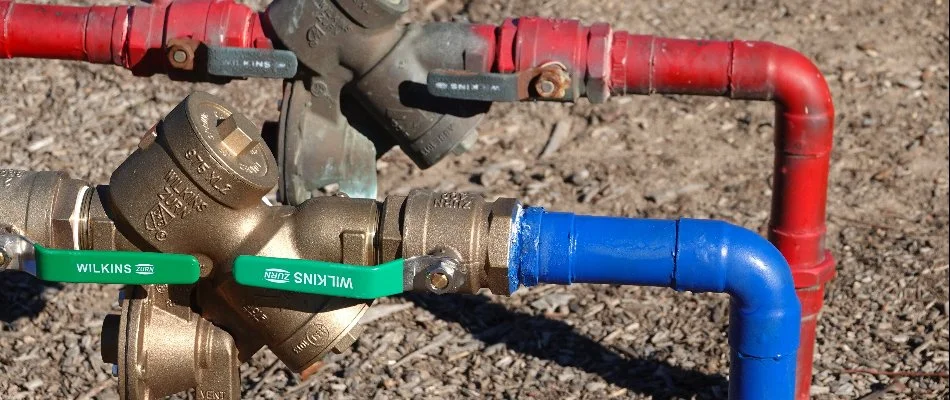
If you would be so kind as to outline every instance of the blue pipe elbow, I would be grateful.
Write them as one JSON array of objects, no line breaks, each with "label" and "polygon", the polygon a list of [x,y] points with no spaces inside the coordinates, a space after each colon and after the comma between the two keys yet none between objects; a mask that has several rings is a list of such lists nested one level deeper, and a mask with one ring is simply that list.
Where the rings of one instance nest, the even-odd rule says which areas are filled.
[{"label": "blue pipe elbow", "polygon": [[681,291],[727,293],[731,295],[729,340],[731,348],[731,372],[729,398],[734,399],[794,399],[796,356],[799,344],[800,308],[789,267],[781,253],[765,239],[751,231],[724,222],[692,219],[656,220],[585,216],[545,211],[541,208],[525,208],[515,220],[517,234],[512,238],[511,265],[518,273],[511,276],[514,289],[520,284],[531,286],[541,283],[569,284],[574,283],[602,283],[668,287]]}]

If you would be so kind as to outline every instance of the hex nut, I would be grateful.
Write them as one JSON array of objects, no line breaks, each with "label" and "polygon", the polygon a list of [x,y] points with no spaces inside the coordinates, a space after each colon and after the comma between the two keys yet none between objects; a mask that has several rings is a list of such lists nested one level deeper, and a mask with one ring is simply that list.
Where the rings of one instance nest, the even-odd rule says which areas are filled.
[{"label": "hex nut", "polygon": [[362,324],[358,324],[346,332],[341,336],[333,346],[331,350],[336,354],[341,354],[351,347],[358,339],[366,327]]},{"label": "hex nut", "polygon": [[445,273],[441,272],[434,272],[429,275],[429,286],[438,290],[443,290],[448,287],[449,283],[449,277]]},{"label": "hex nut", "polygon": [[538,96],[543,99],[562,99],[566,96],[571,84],[571,79],[564,66],[558,63],[554,63],[540,67],[540,73],[535,80],[534,89]]},{"label": "hex nut", "polygon": [[58,199],[53,204],[50,225],[51,242],[46,245],[64,248],[76,248],[84,235],[83,228],[83,207],[95,189],[87,186],[76,180],[62,180],[57,194]]},{"label": "hex nut", "polygon": [[167,59],[170,65],[175,68],[189,71],[194,69],[195,53],[196,49],[200,43],[196,40],[184,38],[177,38],[168,40],[167,49]]},{"label": "hex nut", "polygon": [[486,284],[483,285],[493,293],[499,295],[510,295],[512,291],[509,279],[509,269],[513,267],[509,265],[512,229],[515,221],[514,217],[519,211],[521,206],[517,200],[509,198],[498,198],[492,206],[489,223],[487,261],[485,272]]},{"label": "hex nut", "polygon": [[610,62],[610,51],[612,44],[612,29],[609,24],[603,23],[598,23],[591,26],[587,62],[587,72],[586,91],[588,99],[592,103],[604,103],[610,96],[610,75],[611,71]]},{"label": "hex nut", "polygon": [[106,212],[102,200],[102,196],[98,194],[93,194],[88,202],[86,217],[86,229],[83,235],[84,239],[81,245],[84,248],[127,250],[133,250],[138,249],[116,228],[115,224]]},{"label": "hex nut", "polygon": [[441,294],[453,292],[461,286],[462,276],[458,262],[452,259],[442,259],[437,263],[429,267],[426,271],[426,281],[428,289],[432,292],[437,294]]}]

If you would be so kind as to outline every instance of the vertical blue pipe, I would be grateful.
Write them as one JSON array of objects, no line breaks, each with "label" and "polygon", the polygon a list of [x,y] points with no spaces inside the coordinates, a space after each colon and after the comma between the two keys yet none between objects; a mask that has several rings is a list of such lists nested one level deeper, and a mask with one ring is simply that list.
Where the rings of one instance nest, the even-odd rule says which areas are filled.
[{"label": "vertical blue pipe", "polygon": [[545,211],[541,208],[526,208],[515,220],[517,236],[512,239],[511,266],[518,271],[511,283],[515,289],[520,284],[531,286],[541,283],[569,284],[574,283],[602,283],[668,287],[681,291],[727,293],[731,295],[729,340],[731,349],[730,399],[794,399],[796,355],[799,343],[800,305],[796,297],[789,267],[783,256],[766,240],[753,232],[724,222],[686,219],[676,220],[656,220],[585,216]]}]

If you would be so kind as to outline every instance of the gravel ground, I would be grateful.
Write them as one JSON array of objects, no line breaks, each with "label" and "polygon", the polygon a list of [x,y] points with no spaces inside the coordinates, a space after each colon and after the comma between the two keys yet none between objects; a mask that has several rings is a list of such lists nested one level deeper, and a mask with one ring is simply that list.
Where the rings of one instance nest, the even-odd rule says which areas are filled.
[{"label": "gravel ground", "polygon": [[[855,369],[946,373],[948,369],[948,111],[948,8],[944,1],[710,1],[700,10],[685,1],[489,1],[415,1],[415,19],[498,21],[505,15],[534,14],[613,22],[619,29],[670,36],[771,40],[801,50],[815,59],[831,84],[838,113],[829,202],[828,244],[837,256],[839,275],[830,287],[820,325],[813,392],[818,399],[946,399],[949,392],[947,378],[892,377],[850,372]],[[363,336],[351,350],[328,358],[322,372],[303,382],[268,353],[263,351],[242,369],[246,398],[536,398],[540,399],[671,398],[723,398],[727,386],[726,297],[647,288],[578,285],[571,287],[542,286],[507,298],[488,296],[407,296],[381,300]],[[379,163],[382,193],[403,193],[415,187],[485,192],[488,196],[512,196],[557,210],[642,217],[705,217],[722,219],[763,231],[768,215],[772,128],[770,104],[691,97],[618,98],[603,106],[534,104],[496,106],[480,129],[481,137],[474,151],[422,172],[398,151],[387,154]],[[93,182],[103,182],[151,125],[193,89],[209,90],[236,104],[257,122],[277,117],[278,82],[245,80],[222,87],[173,83],[162,77],[137,79],[119,68],[50,61],[8,60],[0,62],[0,163],[5,168],[60,169]],[[0,288],[0,399],[117,397],[114,382],[98,354],[101,318],[116,307],[116,288],[94,285],[44,285],[24,276],[3,273]],[[556,124],[570,133],[555,154],[541,161],[537,157]]]}]

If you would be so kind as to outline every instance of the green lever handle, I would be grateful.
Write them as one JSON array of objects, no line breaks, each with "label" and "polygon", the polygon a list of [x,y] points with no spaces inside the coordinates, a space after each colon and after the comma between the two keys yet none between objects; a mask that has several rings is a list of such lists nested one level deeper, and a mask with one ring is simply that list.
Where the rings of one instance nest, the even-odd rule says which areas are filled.
[{"label": "green lever handle", "polygon": [[141,252],[72,250],[49,249],[35,244],[36,277],[46,281],[77,283],[126,284],[133,285],[166,284],[191,284],[198,281],[200,274],[200,265],[197,259],[191,255]]},{"label": "green lever handle", "polygon": [[233,268],[233,274],[237,282],[241,285],[295,292],[340,297],[363,299],[374,299],[404,292],[404,261],[400,259],[375,266],[362,266],[310,260],[276,258],[244,255],[236,258]]}]

